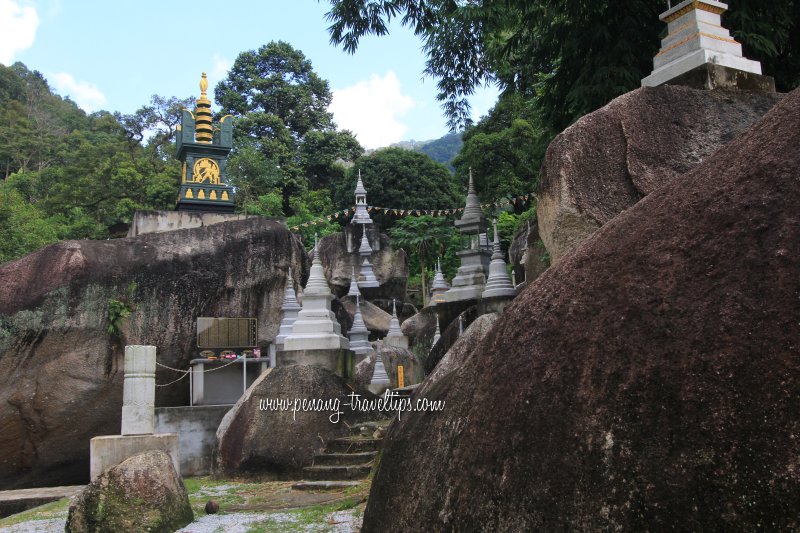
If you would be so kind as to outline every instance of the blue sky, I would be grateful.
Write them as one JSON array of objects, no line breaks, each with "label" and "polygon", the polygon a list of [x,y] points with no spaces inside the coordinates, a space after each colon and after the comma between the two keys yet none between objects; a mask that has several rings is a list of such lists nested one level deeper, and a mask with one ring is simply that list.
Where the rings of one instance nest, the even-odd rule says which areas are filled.
[{"label": "blue sky", "polygon": [[[304,0],[230,0],[226,2],[170,0],[109,1],[69,0],[0,0],[0,63],[8,65],[18,60],[43,73],[57,93],[69,96],[88,112],[100,109],[130,113],[148,102],[152,94],[182,98],[199,94],[198,84],[201,71],[207,71],[211,88],[222,79],[240,51],[257,49],[271,40],[286,40],[310,59],[316,72],[329,81],[335,97],[331,108],[338,126],[354,131],[364,147],[375,148],[405,139],[426,140],[442,136],[448,131],[436,96],[436,80],[422,77],[424,62],[420,41],[407,29],[394,24],[390,36],[365,38],[353,56],[330,44],[325,14],[329,9],[328,1]],[[496,100],[496,88],[480,89],[471,100],[476,119],[487,112]]]}]

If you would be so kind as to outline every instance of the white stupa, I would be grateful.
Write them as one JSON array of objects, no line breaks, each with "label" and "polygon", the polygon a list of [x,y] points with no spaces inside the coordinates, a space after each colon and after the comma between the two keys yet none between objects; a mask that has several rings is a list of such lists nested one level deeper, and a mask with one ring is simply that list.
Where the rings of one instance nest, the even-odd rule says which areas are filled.
[{"label": "white stupa", "polygon": [[375,275],[369,258],[372,254],[372,250],[367,235],[366,226],[362,226],[363,229],[362,234],[361,244],[359,248],[359,254],[362,258],[362,262],[360,272],[358,283],[358,286],[362,288],[372,288],[379,287],[380,285]]},{"label": "white stupa", "polygon": [[358,179],[355,191],[355,212],[351,223],[364,224],[370,224],[373,222],[369,214],[367,204],[366,197],[367,191],[364,186],[361,178],[361,174],[359,169]]},{"label": "white stupa", "polygon": [[451,288],[444,276],[441,267],[441,262],[440,258],[437,262],[435,274],[431,288],[431,294],[428,302],[428,306],[434,305],[445,302],[444,294]]},{"label": "white stupa", "polygon": [[350,350],[354,352],[359,360],[355,363],[357,364],[364,357],[358,357],[371,353],[374,349],[368,338],[369,332],[365,324],[360,308],[360,297],[356,295],[356,303],[353,324],[348,334],[350,341]]},{"label": "white stupa", "polygon": [[358,288],[357,278],[355,272],[355,267],[352,267],[351,282],[349,290],[346,296],[352,296],[357,297],[361,294]]},{"label": "white stupa", "polygon": [[440,339],[441,337],[440,325],[439,323],[438,312],[436,315],[436,326],[432,342],[432,346],[431,347],[435,346]]},{"label": "white stupa", "polygon": [[392,316],[390,320],[389,331],[384,339],[384,343],[389,346],[392,346],[400,348],[408,349],[409,345],[409,341],[408,337],[404,336],[400,327],[400,323],[396,311],[396,300],[393,300],[393,309]]},{"label": "white stupa", "polygon": [[317,350],[340,350],[349,348],[349,340],[341,334],[341,327],[331,309],[331,302],[334,298],[326,279],[318,250],[319,247],[315,236],[315,251],[309,278],[305,288],[302,308],[293,324],[291,333],[284,340],[284,351]]},{"label": "white stupa", "polygon": [[678,3],[660,15],[659,19],[668,24],[668,34],[662,41],[661,49],[654,59],[654,70],[650,75],[642,80],[642,86],[657,86],[683,76],[703,66],[706,71],[697,73],[698,79],[704,80],[704,84],[713,88],[719,78],[728,78],[735,81],[738,72],[759,76],[762,72],[760,63],[743,57],[742,45],[733,38],[728,30],[722,26],[721,16],[728,8],[727,4],[714,0],[686,0]]},{"label": "white stupa", "polygon": [[507,271],[507,266],[502,253],[497,226],[497,221],[493,220],[494,231],[493,254],[489,269],[489,275],[481,298],[502,297],[512,297],[516,296],[517,292]]},{"label": "white stupa", "polygon": [[291,333],[293,325],[297,317],[299,312],[302,308],[297,300],[293,284],[292,270],[290,266],[285,289],[284,302],[281,308],[282,314],[282,318],[278,334],[275,340],[275,344],[276,350],[280,351],[284,349],[284,343],[287,336]]}]

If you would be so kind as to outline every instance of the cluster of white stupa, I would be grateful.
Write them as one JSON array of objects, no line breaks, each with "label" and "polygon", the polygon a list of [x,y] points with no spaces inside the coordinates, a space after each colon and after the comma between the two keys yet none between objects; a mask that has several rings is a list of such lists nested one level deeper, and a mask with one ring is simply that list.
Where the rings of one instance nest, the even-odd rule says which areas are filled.
[{"label": "cluster of white stupa", "polygon": [[[344,351],[348,350],[354,354],[354,366],[369,356],[375,349],[369,339],[369,333],[362,315],[360,288],[372,288],[380,286],[373,271],[370,258],[373,252],[369,242],[367,226],[373,223],[369,214],[366,201],[367,193],[359,173],[355,194],[356,199],[355,212],[352,223],[362,225],[362,235],[358,253],[360,261],[359,276],[353,266],[350,286],[347,295],[355,298],[355,309],[352,327],[345,337],[330,305],[334,297],[326,278],[321,260],[320,247],[316,237],[309,279],[303,292],[302,305],[298,301],[291,269],[287,278],[280,328],[275,343],[277,364],[315,364],[340,372]],[[394,305],[389,332],[384,341],[387,345],[408,348],[408,338],[401,333]],[[373,385],[388,385],[389,379],[379,353],[378,354],[372,381]]]}]

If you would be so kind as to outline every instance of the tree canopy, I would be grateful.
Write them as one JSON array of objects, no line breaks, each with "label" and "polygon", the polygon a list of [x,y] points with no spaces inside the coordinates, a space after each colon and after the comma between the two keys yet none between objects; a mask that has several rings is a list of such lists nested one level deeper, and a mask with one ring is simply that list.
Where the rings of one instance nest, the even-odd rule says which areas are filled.
[{"label": "tree canopy", "polygon": [[[367,197],[369,204],[383,207],[417,209],[443,209],[456,207],[463,203],[464,192],[459,192],[460,187],[456,180],[445,166],[432,160],[428,155],[419,152],[397,148],[385,148],[359,158],[338,183],[334,192],[335,203],[340,210],[354,205],[354,193],[359,171],[368,193]],[[371,217],[386,230],[394,224],[393,219],[374,212]]]},{"label": "tree canopy", "polygon": [[284,41],[269,42],[259,49],[240,53],[225,79],[216,86],[215,97],[222,115],[230,114],[236,118],[234,133],[235,148],[230,160],[229,171],[236,187],[244,191],[241,201],[245,203],[278,187],[282,190],[285,211],[292,212],[290,198],[302,196],[306,191],[331,187],[331,183],[341,177],[344,171],[340,161],[352,161],[363,153],[363,149],[350,131],[337,131],[332,114],[327,110],[332,98],[328,82],[315,74],[310,61],[300,52]]},{"label": "tree canopy", "polygon": [[[579,117],[604,105],[613,98],[637,87],[652,68],[652,59],[659,47],[659,37],[666,29],[657,16],[667,8],[664,0],[609,0],[601,2],[578,0],[509,0],[505,2],[436,0],[330,0],[330,41],[353,53],[365,35],[386,35],[390,20],[399,19],[422,39],[427,58],[425,73],[437,79],[439,95],[451,127],[455,129],[471,124],[468,98],[479,84],[495,83],[504,91],[518,92],[534,99],[545,126],[557,133]],[[725,20],[736,38],[741,40],[749,57],[763,62],[766,73],[775,76],[779,91],[798,86],[800,66],[800,3],[796,0],[764,0],[760,2],[729,0],[730,10]]]}]

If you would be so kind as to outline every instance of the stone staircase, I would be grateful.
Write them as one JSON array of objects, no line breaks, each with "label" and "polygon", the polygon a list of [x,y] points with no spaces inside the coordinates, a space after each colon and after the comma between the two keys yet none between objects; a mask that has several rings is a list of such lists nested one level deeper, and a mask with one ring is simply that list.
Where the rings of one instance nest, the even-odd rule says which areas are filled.
[{"label": "stone staircase", "polygon": [[339,489],[358,485],[364,479],[368,477],[383,440],[382,434],[377,439],[374,435],[379,428],[385,429],[390,421],[367,422],[352,427],[350,436],[333,439],[329,442],[325,451],[321,453],[315,454],[313,466],[305,467],[302,473],[306,481],[295,483],[292,488],[299,490]]}]

